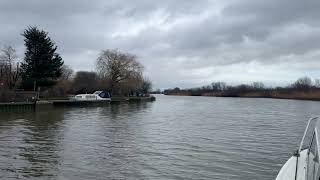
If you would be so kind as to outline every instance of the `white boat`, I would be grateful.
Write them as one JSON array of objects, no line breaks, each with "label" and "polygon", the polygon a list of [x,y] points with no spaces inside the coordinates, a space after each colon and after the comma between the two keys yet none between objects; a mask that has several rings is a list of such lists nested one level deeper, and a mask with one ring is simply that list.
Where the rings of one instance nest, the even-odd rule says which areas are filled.
[{"label": "white boat", "polygon": [[319,172],[320,166],[319,167],[320,142],[319,138],[320,132],[320,124],[319,117],[315,117],[310,119],[309,120],[303,136],[298,150],[294,154],[283,166],[277,175],[276,180],[320,180],[320,170]]},{"label": "white boat", "polygon": [[111,97],[109,93],[104,91],[97,91],[92,94],[79,94],[74,97],[75,100],[82,101],[110,101],[111,99]]}]

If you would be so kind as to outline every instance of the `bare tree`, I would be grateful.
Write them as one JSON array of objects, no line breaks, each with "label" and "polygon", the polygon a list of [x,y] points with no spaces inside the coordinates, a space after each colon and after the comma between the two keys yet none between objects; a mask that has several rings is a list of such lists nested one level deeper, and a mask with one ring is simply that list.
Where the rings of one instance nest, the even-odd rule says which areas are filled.
[{"label": "bare tree", "polygon": [[303,90],[307,90],[311,88],[312,84],[312,82],[311,78],[307,77],[302,77],[298,79],[292,86],[297,89]]},{"label": "bare tree", "polygon": [[143,66],[136,60],[136,56],[135,56],[131,54],[122,52],[118,50],[106,50],[101,52],[100,56],[98,57],[96,65],[97,65],[97,69],[99,76],[103,79],[108,79],[110,87],[111,93],[114,93],[115,89],[115,88],[119,88],[119,85],[123,84],[126,82],[127,84],[138,79],[142,79],[142,74]]},{"label": "bare tree", "polygon": [[69,66],[65,65],[63,65],[62,68],[62,73],[60,77],[61,80],[70,80],[72,77],[74,73],[74,72]]},{"label": "bare tree", "polygon": [[145,78],[144,77],[141,87],[141,91],[146,94],[147,94],[151,91],[152,87],[152,83],[149,79]]},{"label": "bare tree", "polygon": [[0,51],[0,82],[2,86],[6,86],[7,88],[11,90],[15,88],[18,82],[20,73],[19,70],[19,63],[17,63],[17,58],[16,51],[13,47],[9,46],[4,46]]},{"label": "bare tree", "polygon": [[222,82],[213,82],[212,84],[211,82],[212,90],[215,91],[222,91],[226,90],[227,86],[226,83]]},{"label": "bare tree", "polygon": [[320,88],[320,79],[315,79],[315,86],[316,88]]},{"label": "bare tree", "polygon": [[16,50],[11,46],[4,46],[1,50],[0,61],[3,63],[9,64],[13,64],[16,60],[17,59]]},{"label": "bare tree", "polygon": [[132,76],[128,78],[118,83],[118,84],[115,89],[119,92],[116,92],[122,95],[127,95],[131,94],[132,95],[141,90],[141,85],[142,87],[143,81],[142,76]]},{"label": "bare tree", "polygon": [[61,75],[56,83],[53,87],[48,90],[48,95],[51,96],[64,96],[72,92],[73,78],[74,72],[69,66],[65,65],[63,65],[61,69]]},{"label": "bare tree", "polygon": [[253,83],[252,85],[253,89],[257,90],[261,90],[265,88],[265,85],[261,82],[253,82]]}]

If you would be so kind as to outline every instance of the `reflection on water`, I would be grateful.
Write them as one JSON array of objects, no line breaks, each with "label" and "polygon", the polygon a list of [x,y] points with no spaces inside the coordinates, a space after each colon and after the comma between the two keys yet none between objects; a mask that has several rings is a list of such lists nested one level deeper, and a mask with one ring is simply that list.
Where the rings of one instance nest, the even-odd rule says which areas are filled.
[{"label": "reflection on water", "polygon": [[5,171],[0,173],[3,178],[10,178],[33,177],[54,176],[54,172],[57,168],[57,164],[59,163],[58,151],[59,145],[59,128],[59,124],[63,119],[64,111],[54,111],[52,112],[45,112],[30,114],[20,114],[16,115],[12,114],[1,114],[0,119],[0,142],[1,140],[0,149],[0,161],[6,163],[0,163],[0,168]]},{"label": "reflection on water", "polygon": [[307,118],[318,113],[320,102],[264,99],[228,98],[184,97],[158,96],[156,102],[111,105],[107,107],[102,107],[58,109],[48,112],[12,114],[0,114],[0,179],[167,179],[274,179],[281,166],[295,149],[303,131]]}]

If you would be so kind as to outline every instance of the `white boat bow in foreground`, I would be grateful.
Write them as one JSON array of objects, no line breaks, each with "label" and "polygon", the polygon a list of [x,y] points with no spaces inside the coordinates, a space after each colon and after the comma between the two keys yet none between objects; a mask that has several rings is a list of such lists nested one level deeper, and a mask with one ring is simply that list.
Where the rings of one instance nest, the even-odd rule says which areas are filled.
[{"label": "white boat bow in foreground", "polygon": [[319,138],[320,122],[318,117],[309,119],[309,120],[303,136],[298,150],[283,166],[277,176],[275,180],[319,180],[320,174],[319,167],[320,169],[319,162],[319,157],[320,149],[319,147],[320,143]]}]

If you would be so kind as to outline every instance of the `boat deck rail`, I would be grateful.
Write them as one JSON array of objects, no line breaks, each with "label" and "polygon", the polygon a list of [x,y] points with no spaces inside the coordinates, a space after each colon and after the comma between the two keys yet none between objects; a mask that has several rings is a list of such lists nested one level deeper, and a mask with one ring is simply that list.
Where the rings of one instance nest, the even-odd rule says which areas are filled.
[{"label": "boat deck rail", "polygon": [[[319,148],[320,142],[319,136],[320,124],[319,117],[317,116],[318,117],[313,117],[309,119],[302,138],[298,149],[294,155],[295,157],[296,155],[296,163],[295,180],[297,180],[298,174],[297,175],[299,166],[298,168],[299,161],[305,161],[305,168],[304,166],[305,172],[305,179],[308,180],[318,180],[320,173],[319,168],[320,170],[319,162],[320,146]],[[307,150],[307,154],[306,159],[300,158],[300,152]]]}]

